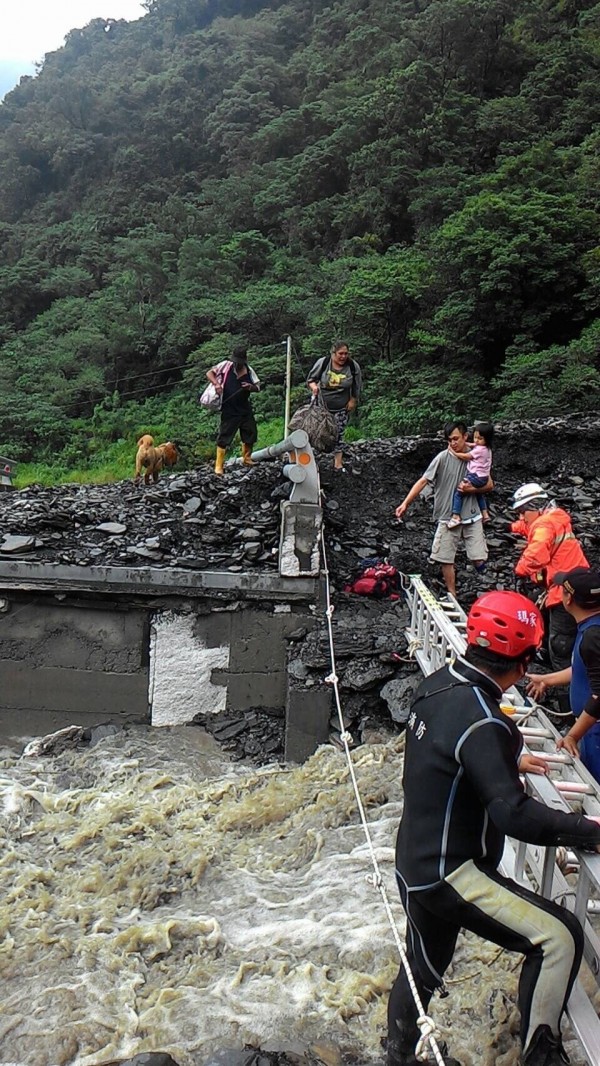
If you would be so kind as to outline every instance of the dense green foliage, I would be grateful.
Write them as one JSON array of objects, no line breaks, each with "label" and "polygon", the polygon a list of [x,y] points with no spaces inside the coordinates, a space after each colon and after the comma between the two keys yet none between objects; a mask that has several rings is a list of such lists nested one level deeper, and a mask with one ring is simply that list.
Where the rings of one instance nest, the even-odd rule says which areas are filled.
[{"label": "dense green foliage", "polygon": [[207,368],[243,339],[267,388],[255,402],[266,436],[279,433],[283,404],[284,336],[293,334],[299,399],[304,373],[337,334],[346,338],[367,372],[360,431],[370,435],[418,431],[457,411],[482,417],[597,409],[600,401],[600,257],[597,216],[600,5],[584,0],[350,0],[328,4],[318,0],[147,0],[148,15],[135,24],[97,20],[69,35],[64,48],[47,56],[38,77],[24,79],[0,107],[0,453],[44,461],[57,454],[63,466],[86,464],[144,431],[180,440],[191,457],[203,457],[214,425],[195,402]]}]

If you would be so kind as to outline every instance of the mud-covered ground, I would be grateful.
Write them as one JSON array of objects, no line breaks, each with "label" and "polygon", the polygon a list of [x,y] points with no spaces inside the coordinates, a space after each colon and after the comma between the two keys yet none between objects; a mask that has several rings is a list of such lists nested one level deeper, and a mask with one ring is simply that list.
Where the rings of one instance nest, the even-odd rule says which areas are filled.
[{"label": "mud-covered ground", "polygon": [[[232,570],[277,569],[280,502],[292,489],[282,474],[280,461],[259,463],[250,470],[233,465],[218,479],[209,465],[160,477],[157,485],[137,486],[128,480],[105,486],[67,485],[49,489],[37,487],[0,494],[0,560],[19,559],[42,562]],[[367,556],[386,557],[404,573],[421,573],[433,591],[443,591],[439,568],[427,561],[432,539],[431,502],[422,495],[398,524],[393,510],[444,444],[441,435],[429,438],[399,438],[360,443],[345,449],[346,473],[334,473],[331,456],[320,456],[327,561],[335,604],[334,627],[344,701],[345,724],[359,743],[383,729],[384,738],[403,724],[395,688],[387,683],[409,678],[416,668],[393,658],[394,652],[404,654],[403,629],[406,622],[401,603],[376,602],[343,593],[344,586]],[[496,488],[489,501],[493,520],[487,528],[490,556],[486,574],[479,576],[460,554],[457,561],[457,595],[466,609],[479,593],[491,587],[514,587],[513,566],[523,542],[508,532],[510,494],[523,481],[539,480],[570,514],[591,563],[599,562],[600,420],[570,418],[498,425],[493,472]],[[223,714],[218,722],[204,721],[233,759],[269,760],[283,755],[283,721],[257,713],[253,717]],[[330,671],[325,624],[290,649],[290,672],[297,685],[318,686]],[[340,731],[333,715],[332,738]]]},{"label": "mud-covered ground", "polygon": [[[227,468],[225,478],[217,479],[209,466],[162,476],[157,485],[137,486],[127,480],[104,486],[65,485],[53,488],[34,487],[0,494],[0,558],[95,565],[188,567],[194,569],[274,569],[277,565],[280,501],[292,489],[281,473],[281,462],[264,462],[250,470],[237,466]],[[394,518],[394,508],[444,443],[440,438],[398,438],[360,443],[346,448],[346,473],[334,474],[330,457],[320,457],[329,561],[333,583],[338,592],[365,555],[388,556],[404,573],[420,572],[436,588],[440,573],[427,562],[433,532],[430,501],[416,500],[401,525]],[[484,585],[510,582],[517,544],[506,531],[509,497],[520,482],[539,479],[572,514],[575,528],[593,562],[599,558],[598,517],[600,490],[600,420],[570,418],[498,425],[493,470],[496,488],[491,498],[492,521],[489,530],[490,564]],[[479,579],[459,561],[459,598],[471,599],[482,587]]]}]

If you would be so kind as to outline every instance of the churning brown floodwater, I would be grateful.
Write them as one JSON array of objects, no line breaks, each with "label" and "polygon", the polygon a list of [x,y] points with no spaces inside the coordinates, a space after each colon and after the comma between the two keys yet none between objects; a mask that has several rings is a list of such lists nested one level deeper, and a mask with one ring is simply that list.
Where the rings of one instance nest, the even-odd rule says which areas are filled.
[{"label": "churning brown floodwater", "polygon": [[[129,729],[91,748],[49,757],[22,758],[5,746],[0,753],[0,973],[1,979],[0,1066],[103,1066],[145,1051],[168,1051],[181,1066],[199,1066],[215,1049],[251,1045],[274,1050],[321,1050],[325,1061],[373,1064],[380,1061],[387,995],[398,966],[395,949],[379,895],[366,879],[371,869],[343,754],[324,747],[301,768],[230,766],[214,740],[195,727],[161,729]],[[448,982],[450,997],[434,1001],[434,1013],[456,1055],[467,1066],[513,1066],[517,1061],[515,991],[519,958],[469,937],[462,938]],[[393,880],[393,848],[401,807],[402,737],[385,746],[362,747],[354,753],[356,772],[369,816],[375,848],[401,928],[404,923]]]}]

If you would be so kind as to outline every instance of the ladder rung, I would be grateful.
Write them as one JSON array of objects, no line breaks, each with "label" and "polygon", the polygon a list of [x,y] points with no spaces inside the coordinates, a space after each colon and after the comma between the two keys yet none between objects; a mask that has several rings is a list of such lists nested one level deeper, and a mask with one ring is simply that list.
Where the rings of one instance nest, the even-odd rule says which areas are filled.
[{"label": "ladder rung", "polygon": [[552,739],[553,735],[551,731],[542,727],[530,727],[526,725],[520,728],[520,730],[525,741],[528,737],[533,739],[540,738],[545,738]]},{"label": "ladder rung", "polygon": [[557,781],[555,779],[554,783],[557,790],[563,794],[568,795],[573,794],[586,795],[595,794],[595,789],[590,785],[583,782]]}]

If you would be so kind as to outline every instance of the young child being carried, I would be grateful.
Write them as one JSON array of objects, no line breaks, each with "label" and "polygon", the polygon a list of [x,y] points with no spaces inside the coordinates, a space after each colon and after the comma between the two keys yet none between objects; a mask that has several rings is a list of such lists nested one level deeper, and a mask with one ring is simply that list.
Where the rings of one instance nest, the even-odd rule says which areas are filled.
[{"label": "young child being carried", "polygon": [[[463,453],[452,452],[454,456],[468,463],[464,480],[476,488],[482,488],[486,483],[490,475],[492,460],[492,453],[491,449],[494,435],[494,426],[488,422],[479,422],[474,425],[473,442],[466,442],[469,450]],[[454,528],[461,524],[461,512],[464,494],[459,485],[454,493],[452,505],[452,516],[447,524],[447,528]],[[477,502],[482,513],[483,523],[489,522],[489,513],[485,497],[481,494],[477,494]]]}]

